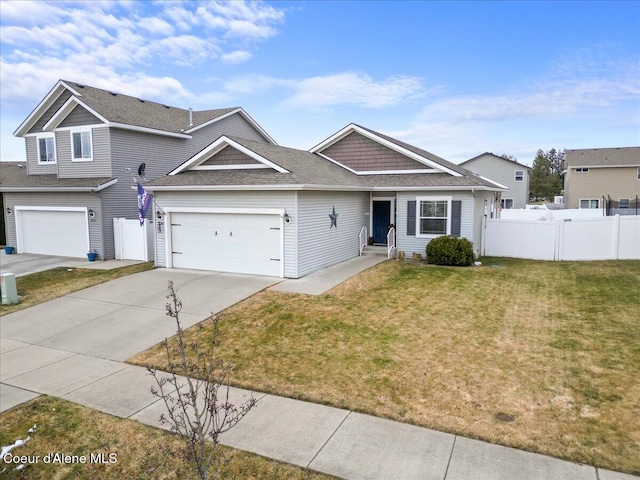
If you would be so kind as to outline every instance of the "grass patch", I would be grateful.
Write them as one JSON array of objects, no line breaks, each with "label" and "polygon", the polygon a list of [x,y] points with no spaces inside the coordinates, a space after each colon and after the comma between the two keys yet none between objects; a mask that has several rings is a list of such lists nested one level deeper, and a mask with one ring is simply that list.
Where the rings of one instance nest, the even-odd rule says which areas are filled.
[{"label": "grass patch", "polygon": [[[579,462],[631,473],[640,473],[640,377],[640,261],[580,262],[545,262],[487,257],[480,268],[435,267],[413,262],[385,262],[359,275],[319,297],[263,291],[228,310],[220,324],[222,357],[237,368],[231,379],[236,386],[336,406]],[[134,363],[167,369],[163,351],[154,347],[130,360]],[[514,418],[508,422],[497,420],[496,416]]]},{"label": "grass patch", "polygon": [[[180,436],[130,420],[122,419],[56,398],[43,396],[0,414],[0,445],[9,445],[19,438],[25,439],[28,430],[33,424],[37,424],[37,431],[25,445],[15,449],[10,453],[17,455],[39,456],[39,462],[30,464],[22,473],[11,471],[1,477],[8,478],[96,480],[117,478],[128,479],[195,479],[191,465],[173,453],[184,443]],[[330,479],[331,477],[234,449],[220,446],[221,450],[228,454],[233,454],[233,459],[224,472],[221,479],[265,479],[269,480],[290,479]],[[49,452],[59,452],[70,455],[85,455],[88,460],[91,453],[115,453],[117,462],[110,464],[85,464],[66,465],[58,463],[45,465],[43,458]],[[0,470],[6,466],[0,459]],[[9,468],[14,469],[18,464],[11,464]]]},{"label": "grass patch", "polygon": [[4,315],[48,301],[101,283],[125,276],[153,269],[153,261],[109,270],[101,270],[60,267],[19,277],[16,278],[16,286],[20,299],[20,303],[15,305],[0,305],[0,315]]}]

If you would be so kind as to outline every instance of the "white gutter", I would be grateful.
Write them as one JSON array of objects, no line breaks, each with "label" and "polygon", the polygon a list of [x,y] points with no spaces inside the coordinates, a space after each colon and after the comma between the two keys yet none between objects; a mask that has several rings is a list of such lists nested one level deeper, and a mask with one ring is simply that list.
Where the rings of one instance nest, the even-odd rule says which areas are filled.
[{"label": "white gutter", "polygon": [[339,191],[439,191],[447,190],[448,191],[467,191],[475,189],[489,191],[501,191],[506,190],[501,188],[493,188],[481,186],[381,186],[372,187],[370,186],[351,186],[329,185],[301,184],[287,184],[285,185],[164,185],[145,185],[146,191],[214,191],[225,190],[244,191],[267,190],[316,190]]}]

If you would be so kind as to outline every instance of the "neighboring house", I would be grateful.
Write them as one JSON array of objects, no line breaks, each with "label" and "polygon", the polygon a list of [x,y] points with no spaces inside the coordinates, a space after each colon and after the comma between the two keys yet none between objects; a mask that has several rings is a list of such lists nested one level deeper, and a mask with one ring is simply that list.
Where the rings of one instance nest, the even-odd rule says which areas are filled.
[{"label": "neighboring house", "polygon": [[628,208],[640,194],[640,147],[622,147],[617,148],[577,149],[566,150],[565,165],[565,203],[568,208],[594,209],[603,208],[602,201],[608,199],[618,202],[621,209]]},{"label": "neighboring house", "polygon": [[512,160],[501,157],[489,152],[486,152],[461,163],[460,165],[486,178],[488,178],[510,189],[503,193],[501,200],[501,208],[506,209],[524,209],[529,200],[529,186],[531,167],[522,164]]},{"label": "neighboring house", "polygon": [[242,108],[232,108],[198,111],[177,108],[72,82],[60,80],[13,134],[26,139],[26,163],[0,163],[1,174],[0,191],[3,196],[7,244],[16,247],[18,252],[49,254],[79,257],[94,249],[102,260],[114,258],[113,217],[137,218],[137,199],[134,179],[144,183],[138,174],[139,165],[146,163],[144,177],[149,180],[166,174],[201,150],[223,134],[238,135],[258,143],[275,144],[273,140]]},{"label": "neighboring house", "polygon": [[147,183],[146,188],[154,194],[154,215],[156,219],[156,265],[298,278],[324,267],[358,256],[367,241],[366,229],[375,244],[395,243],[397,250],[425,255],[425,245],[436,236],[449,234],[469,238],[478,254],[481,250],[483,219],[497,212],[502,187],[426,151],[352,123],[307,152],[225,134],[194,155],[168,175]]}]

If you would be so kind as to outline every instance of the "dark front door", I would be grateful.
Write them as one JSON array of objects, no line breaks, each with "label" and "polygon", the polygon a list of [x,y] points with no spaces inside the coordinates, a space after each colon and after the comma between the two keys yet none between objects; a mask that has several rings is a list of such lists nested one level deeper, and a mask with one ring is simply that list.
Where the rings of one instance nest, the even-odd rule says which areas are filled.
[{"label": "dark front door", "polygon": [[387,238],[388,228],[390,223],[391,205],[391,201],[373,201],[372,230],[373,244],[387,244]]}]

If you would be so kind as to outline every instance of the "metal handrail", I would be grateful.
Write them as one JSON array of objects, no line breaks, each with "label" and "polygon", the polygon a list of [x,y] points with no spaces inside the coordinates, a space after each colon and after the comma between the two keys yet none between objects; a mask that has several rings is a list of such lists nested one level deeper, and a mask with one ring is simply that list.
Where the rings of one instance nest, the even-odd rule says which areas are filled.
[{"label": "metal handrail", "polygon": [[363,226],[361,229],[359,236],[359,255],[362,256],[364,248],[366,247],[368,238],[367,233],[367,228]]},{"label": "metal handrail", "polygon": [[390,227],[388,232],[387,235],[388,257],[389,259],[390,257],[391,259],[393,250],[396,248],[395,239],[395,229],[394,227]]}]

